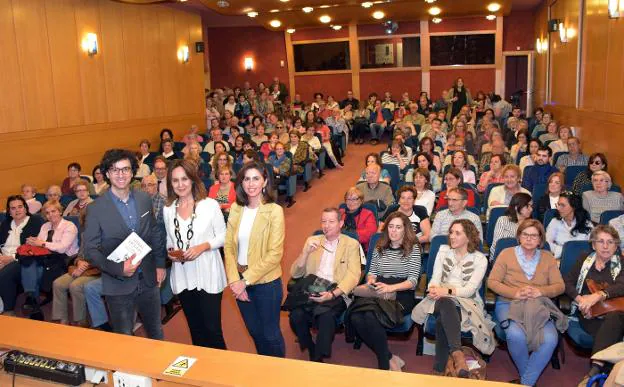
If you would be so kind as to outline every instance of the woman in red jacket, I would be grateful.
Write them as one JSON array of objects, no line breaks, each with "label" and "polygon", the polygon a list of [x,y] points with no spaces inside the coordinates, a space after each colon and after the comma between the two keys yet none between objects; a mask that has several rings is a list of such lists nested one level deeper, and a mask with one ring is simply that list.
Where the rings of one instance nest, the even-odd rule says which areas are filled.
[{"label": "woman in red jacket", "polygon": [[340,209],[341,213],[341,217],[344,223],[342,230],[354,232],[357,234],[359,240],[365,251],[367,251],[370,238],[377,231],[377,220],[374,214],[371,210],[362,207],[364,196],[361,190],[355,187],[351,187],[347,191],[344,197],[346,205],[346,210],[343,208]]},{"label": "woman in red jacket", "polygon": [[217,181],[209,189],[208,197],[214,199],[218,202],[226,220],[232,203],[236,200],[236,194],[234,184],[231,180],[232,172],[228,166],[221,166],[216,173]]}]

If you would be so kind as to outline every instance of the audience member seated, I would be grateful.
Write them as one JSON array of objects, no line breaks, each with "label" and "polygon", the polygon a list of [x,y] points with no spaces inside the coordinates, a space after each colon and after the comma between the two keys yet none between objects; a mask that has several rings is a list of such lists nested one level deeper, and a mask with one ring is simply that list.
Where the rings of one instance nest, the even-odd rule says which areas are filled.
[{"label": "audience member seated", "polygon": [[[497,258],[489,275],[487,286],[498,295],[495,308],[496,317],[506,334],[507,347],[520,376],[519,384],[534,386],[542,372],[550,360],[559,340],[557,330],[564,331],[567,327],[567,318],[550,299],[563,293],[565,286],[556,261],[550,252],[542,249],[545,239],[545,232],[541,223],[533,219],[528,219],[519,224],[516,236],[520,245],[505,249]],[[543,340],[534,340],[539,336]]]},{"label": "audience member seated", "polygon": [[583,154],[581,150],[581,143],[579,138],[575,137],[569,137],[566,142],[566,150],[567,154],[563,154],[559,156],[556,162],[556,166],[561,172],[565,172],[565,168],[569,166],[584,166],[588,165],[588,159],[587,155]]},{"label": "audience member seated", "polygon": [[512,197],[517,193],[520,192],[531,194],[528,190],[520,186],[520,171],[518,166],[511,164],[504,166],[502,172],[503,180],[503,184],[492,188],[488,197],[487,216],[489,219],[489,213],[493,207],[508,206]]},{"label": "audience member seated", "polygon": [[501,156],[504,164],[512,164],[513,161],[509,152],[507,152],[504,142],[500,139],[497,139],[492,142],[491,151],[482,154],[479,165],[479,173],[482,174],[486,171],[486,167],[490,167],[491,159],[496,155]]},{"label": "audience member seated", "polygon": [[495,259],[494,255],[496,251],[496,247],[499,240],[505,238],[515,238],[517,233],[518,225],[526,219],[532,218],[533,204],[530,194],[522,192],[518,192],[512,196],[510,203],[503,215],[498,218],[495,224],[494,229],[492,244],[489,249],[491,262]]},{"label": "audience member seated", "polygon": [[63,211],[63,216],[79,216],[81,212],[85,209],[87,205],[94,200],[89,196],[88,188],[89,184],[84,180],[76,183],[73,187],[74,193],[77,198],[71,201],[67,206],[64,212]]},{"label": "audience member seated", "polygon": [[226,166],[222,166],[217,168],[217,179],[214,184],[209,189],[208,197],[215,199],[219,204],[224,215],[227,215],[232,204],[236,199],[236,194],[234,184],[231,180],[232,178],[232,172],[230,167]]},{"label": "audience member seated", "polygon": [[22,196],[26,201],[28,208],[28,212],[31,214],[36,214],[40,211],[42,207],[42,203],[39,202],[36,198],[36,189],[33,185],[27,184],[23,184],[21,187]]},{"label": "audience member seated", "polygon": [[173,134],[171,130],[167,128],[163,128],[160,133],[160,143],[159,147],[158,154],[162,154],[163,152],[163,142],[168,139],[169,140],[173,141]]},{"label": "audience member seated", "polygon": [[387,127],[388,122],[392,121],[392,112],[382,106],[382,102],[379,100],[375,100],[373,106],[368,108],[371,110],[369,119],[370,123],[369,127],[371,134],[371,144],[377,145]]},{"label": "audience member seated", "polygon": [[[83,327],[88,327],[89,323],[87,317],[87,309],[84,291],[85,285],[90,282],[99,278],[100,271],[84,259],[84,243],[81,243],[78,254],[68,268],[68,272],[57,278],[53,283],[53,294],[52,319],[68,326],[70,321],[68,310],[68,291],[71,295],[72,313],[72,320],[74,324]],[[86,213],[84,210],[80,215],[80,220],[82,230]]]},{"label": "audience member seated", "polygon": [[619,236],[620,244],[620,248],[623,252],[624,250],[624,214],[610,220],[608,224],[615,229],[620,237]]},{"label": "audience member seated", "polygon": [[558,171],[557,169],[551,165],[552,150],[548,147],[543,146],[539,148],[537,153],[536,164],[525,173],[522,175],[522,186],[531,192],[536,184],[546,184],[550,175]]},{"label": "audience member seated", "polygon": [[601,214],[605,211],[610,210],[624,210],[624,201],[621,193],[609,191],[612,185],[612,181],[610,175],[605,171],[595,171],[592,176],[592,182],[593,190],[583,192],[582,196],[583,208],[588,211],[592,222],[599,223]]},{"label": "audience member seated", "polygon": [[[301,141],[303,141],[307,142],[310,147],[316,154],[320,153],[322,146],[322,145],[318,137],[314,134],[316,133],[315,127],[311,126],[306,129],[305,135],[304,133],[301,137]],[[289,137],[288,140],[285,144],[289,143]]]},{"label": "audience member seated", "polygon": [[388,206],[394,202],[394,199],[391,187],[387,184],[380,182],[381,167],[377,164],[372,164],[367,166],[366,171],[366,181],[357,183],[357,188],[361,190],[364,196],[364,202],[372,202],[378,208],[378,217],[381,218],[384,216]]},{"label": "audience member seated", "polygon": [[[68,173],[68,177],[64,179],[62,183],[61,188],[62,195],[73,195],[73,188],[75,184],[79,181],[83,180],[80,174],[81,170],[80,163],[73,162],[68,165],[67,169]],[[94,194],[93,190],[90,186],[89,193]]]},{"label": "audience member seated", "polygon": [[93,169],[92,174],[94,181],[93,185],[95,193],[95,195],[101,196],[109,187],[108,183],[104,180],[104,175],[101,170],[99,165],[96,165]]},{"label": "audience member seated", "polygon": [[540,148],[542,146],[538,139],[530,139],[528,145],[528,151],[529,153],[525,155],[520,159],[519,163],[519,167],[521,171],[521,174],[523,174],[526,167],[528,166],[532,166],[536,164],[537,156],[537,152]]},{"label": "audience member seated", "polygon": [[399,169],[400,175],[402,180],[404,180],[404,175],[403,171],[410,163],[410,157],[405,146],[402,141],[398,140],[393,140],[389,151],[382,154],[381,160],[382,164],[387,164],[396,165]]},{"label": "audience member seated", "polygon": [[184,159],[193,162],[195,166],[199,169],[204,162],[205,162],[201,155],[202,150],[201,146],[198,142],[194,141],[185,147],[187,151],[184,155]]},{"label": "audience member seated", "polygon": [[[415,204],[417,193],[416,189],[411,186],[404,186],[398,189],[396,194],[398,205],[397,211],[402,213],[407,216],[418,239],[421,244],[426,243],[430,240],[431,223],[426,208]],[[384,225],[386,218],[390,215],[387,212],[379,227],[379,231],[383,230]]]},{"label": "audience member seated", "polygon": [[78,245],[77,241],[78,231],[75,225],[70,221],[62,218],[62,207],[58,201],[48,201],[43,205],[42,212],[47,220],[41,227],[39,235],[27,238],[26,243],[31,246],[42,247],[50,251],[44,256],[34,256],[29,259],[20,259],[22,285],[26,294],[25,310],[39,311],[39,293],[41,289],[47,292],[52,291],[52,282],[65,272],[65,263],[68,258],[74,256],[78,251]]},{"label": "audience member seated", "polygon": [[142,155],[140,152],[136,152],[136,156],[138,163],[138,167],[135,176],[138,179],[144,178],[143,177],[148,175],[151,173],[150,168],[148,165],[142,162]]},{"label": "audience member seated", "polygon": [[317,119],[314,124],[316,132],[321,134],[322,142],[322,146],[327,150],[327,155],[335,167],[342,170],[344,164],[342,162],[339,152],[334,152],[333,147],[331,140],[331,132],[328,126],[323,123],[322,119]]},{"label": "audience member seated", "polygon": [[[279,142],[276,145],[274,153],[270,155],[269,159],[267,160],[267,164],[272,168],[274,179],[274,184],[276,187],[286,182],[288,179],[291,173],[292,160],[285,153],[284,145]],[[292,196],[288,196],[287,201],[288,199],[289,208],[293,200]]]},{"label": "audience member seated", "polygon": [[608,167],[608,162],[605,155],[601,153],[595,153],[590,156],[588,160],[587,169],[579,173],[575,178],[572,185],[572,191],[578,195],[582,195],[584,187],[592,183],[592,176],[594,172],[599,171],[607,171]]},{"label": "audience member seated", "polygon": [[375,353],[379,369],[386,370],[400,371],[405,364],[403,360],[389,351],[386,328],[391,328],[380,321],[377,316],[384,304],[384,311],[393,310],[397,313],[405,313],[411,311],[415,305],[414,290],[418,283],[421,271],[421,248],[413,231],[409,219],[403,214],[398,211],[389,216],[383,230],[382,235],[374,248],[369,271],[366,277],[366,283],[357,287],[354,291],[356,298],[349,308],[345,317],[346,330],[360,337],[365,344]]},{"label": "audience member seated", "polygon": [[491,156],[489,163],[490,169],[482,173],[479,180],[479,184],[477,186],[479,192],[484,193],[486,190],[489,184],[498,183],[503,183],[504,179],[502,174],[503,168],[506,164],[506,163],[502,155],[498,154],[495,154]]},{"label": "audience member seated", "polygon": [[346,206],[346,210],[342,208],[340,209],[341,217],[343,224],[342,229],[356,234],[360,243],[366,252],[371,237],[377,230],[377,221],[373,212],[369,209],[362,206],[364,202],[364,195],[361,190],[356,187],[352,187],[347,190],[344,196]]},{"label": "audience member seated", "polygon": [[251,137],[251,139],[256,145],[256,147],[260,147],[262,143],[268,141],[269,139],[265,133],[265,126],[264,124],[260,124],[256,129],[256,134]]},{"label": "audience member seated", "polygon": [[153,158],[154,156],[150,153],[150,149],[151,145],[150,141],[146,139],[142,139],[144,140],[141,140],[139,146],[140,150],[139,151],[141,155],[138,162],[142,163],[149,164],[153,163]]},{"label": "audience member seated", "polygon": [[304,164],[308,161],[313,159],[314,152],[311,151],[309,145],[305,142],[300,140],[301,136],[298,131],[292,130],[289,132],[290,138],[290,148],[289,150],[292,156],[293,172],[296,174],[302,174],[304,171]]},{"label": "audience member seated", "polygon": [[466,209],[468,201],[468,191],[460,187],[458,188],[451,188],[445,192],[446,197],[448,204],[448,208],[438,212],[435,216],[431,232],[431,239],[438,235],[447,235],[451,224],[458,219],[466,219],[472,222],[475,226],[479,233],[480,240],[483,241],[483,235],[480,217],[476,214]]},{"label": "audience member seated", "polygon": [[538,199],[537,206],[537,220],[543,221],[545,213],[550,209],[557,209],[559,197],[561,193],[564,189],[564,174],[560,172],[556,172],[551,174],[548,180],[546,191],[542,197]]},{"label": "audience member seated", "polygon": [[62,195],[61,188],[60,186],[56,185],[51,185],[46,192],[46,200],[49,201],[59,201]]},{"label": "audience member seated", "polygon": [[[439,198],[436,206],[436,210],[444,209],[450,205],[447,199],[448,193],[451,189],[459,188],[463,182],[463,174],[459,169],[455,168],[449,168],[444,175],[444,182],[446,189],[440,192]],[[467,200],[466,207],[474,207],[476,203],[475,198],[475,194],[473,190],[466,190],[467,194]]]},{"label": "audience member seated", "polygon": [[424,324],[429,313],[436,317],[435,332],[435,357],[433,367],[433,374],[443,376],[450,356],[460,378],[467,378],[471,375],[461,348],[461,332],[472,332],[474,345],[484,354],[491,354],[497,345],[492,330],[495,324],[486,316],[484,301],[479,294],[488,265],[487,259],[479,250],[480,241],[478,231],[470,221],[462,219],[452,222],[449,232],[449,244],[441,246],[436,256],[428,259],[435,259],[433,273],[428,285],[426,297],[413,309],[411,317],[418,324]]},{"label": "audience member seated", "polygon": [[554,118],[551,112],[544,112],[542,115],[541,121],[534,127],[532,132],[531,135],[532,138],[537,138],[540,136],[539,135],[543,134],[547,131],[546,127],[547,128],[553,118]]},{"label": "audience member seated", "polygon": [[557,139],[549,144],[547,145],[552,149],[553,155],[555,155],[560,152],[568,152],[568,139],[572,137],[571,129],[566,126],[559,126],[558,132]]},{"label": "audience member seated", "polygon": [[212,158],[211,169],[211,173],[210,178],[215,182],[218,178],[218,170],[223,167],[227,168],[231,170],[233,169],[232,158],[228,153],[224,152],[220,152],[215,154]]},{"label": "audience member seated", "polygon": [[154,163],[153,174],[157,181],[157,190],[163,197],[167,197],[167,163],[166,159],[162,156],[158,156],[154,159]]},{"label": "audience member seated", "polygon": [[528,136],[527,131],[520,131],[517,133],[516,140],[517,142],[511,146],[510,154],[514,163],[519,163],[518,156],[522,154],[526,154],[528,145]]},{"label": "audience member seated", "polygon": [[452,158],[452,167],[459,169],[462,173],[463,178],[461,179],[465,183],[476,184],[476,177],[474,171],[470,169],[468,165],[467,155],[463,150],[458,150],[453,153]]},{"label": "audience member seated", "polygon": [[268,141],[264,141],[259,147],[259,151],[263,154],[265,159],[268,159],[270,153],[274,151],[275,149],[275,145],[279,140],[279,136],[274,132],[268,136]]},{"label": "audience member seated", "polygon": [[211,131],[211,141],[208,142],[204,148],[204,152],[208,152],[209,154],[214,155],[216,152],[215,147],[215,143],[219,142],[223,143],[226,149],[226,151],[229,151],[229,143],[225,142],[223,138],[223,133],[221,129],[217,127],[218,128],[213,128]]},{"label": "audience member seated", "polygon": [[[434,166],[430,155],[424,152],[420,152],[415,156],[414,161],[414,168],[425,169],[429,171],[429,175],[430,177],[429,181],[432,191],[439,192],[441,188],[441,180],[439,175]],[[414,179],[413,175],[407,173],[406,180],[408,182]]]},{"label": "audience member seated", "polygon": [[435,145],[432,139],[428,137],[425,137],[421,139],[419,144],[420,152],[423,152],[429,155],[431,159],[437,173],[441,173],[442,169],[442,165],[439,154],[435,151]]},{"label": "audience member seated", "polygon": [[588,240],[593,225],[589,219],[589,215],[582,205],[581,198],[569,191],[562,191],[558,200],[557,207],[558,211],[556,216],[551,221],[547,227],[546,232],[546,240],[549,244],[550,250],[556,259],[560,259],[564,244],[569,241],[577,240]]},{"label": "audience member seated", "polygon": [[551,143],[556,141],[559,140],[558,134],[559,130],[558,125],[555,121],[550,121],[546,129],[546,133],[542,134],[537,138],[546,146],[547,146]]},{"label": "audience member seated", "polygon": [[431,189],[430,178],[430,171],[424,168],[417,168],[414,172],[414,187],[417,193],[415,204],[422,206],[426,209],[429,216],[432,214],[436,199],[435,194]]},{"label": "audience member seated", "polygon": [[[289,320],[292,328],[297,337],[301,350],[308,350],[310,360],[320,362],[325,358],[331,357],[331,349],[337,327],[337,321],[351,302],[349,295],[358,283],[361,276],[359,245],[357,241],[340,233],[343,225],[338,208],[329,208],[323,211],[321,218],[321,227],[324,235],[310,237],[306,240],[302,252],[291,267],[291,275],[302,284],[315,285],[319,283],[326,285],[319,289],[301,288],[291,296],[297,294],[304,297],[290,309]],[[312,339],[311,330],[314,326],[317,330],[316,339]]]},{"label": "audience member seated", "polygon": [[4,304],[4,315],[15,315],[14,310],[18,293],[18,288],[21,284],[20,264],[16,259],[16,253],[19,246],[26,244],[27,239],[31,237],[36,237],[39,233],[42,223],[41,217],[29,213],[27,204],[25,199],[18,195],[13,195],[8,197],[6,205],[6,217],[0,225],[0,297]]},{"label": "audience member seated", "polygon": [[[577,311],[576,315],[582,328],[595,339],[591,353],[592,355],[617,343],[621,342],[624,334],[624,313],[620,311],[612,311],[600,316],[592,315],[592,307],[598,303],[606,300],[624,296],[624,274],[621,270],[621,258],[617,251],[620,242],[620,238],[616,230],[606,225],[598,225],[591,233],[590,239],[592,243],[593,251],[588,255],[579,259],[565,277],[565,291],[567,296],[574,300],[573,313]],[[608,371],[604,362],[592,359],[590,369],[579,385],[585,386],[590,378],[599,373]],[[588,281],[590,280],[597,284],[605,285],[603,290],[593,293],[589,290]]]},{"label": "audience member seated", "polygon": [[173,140],[169,139],[164,139],[161,143],[163,150],[161,154],[165,159],[169,161],[183,158],[182,154],[175,151],[174,150],[174,144]]},{"label": "audience member seated", "polygon": [[[278,137],[278,141],[283,142],[281,143],[286,144],[289,142],[289,138],[288,129],[284,123],[282,122],[278,122],[275,127],[275,131],[274,132]],[[295,121],[299,120],[299,124],[301,124],[301,120],[302,119],[298,118]]]}]

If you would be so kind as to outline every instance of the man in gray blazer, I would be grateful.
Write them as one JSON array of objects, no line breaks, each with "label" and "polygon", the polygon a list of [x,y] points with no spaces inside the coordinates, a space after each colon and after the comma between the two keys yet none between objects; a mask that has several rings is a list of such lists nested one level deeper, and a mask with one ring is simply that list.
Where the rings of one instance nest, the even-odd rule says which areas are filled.
[{"label": "man in gray blazer", "polygon": [[[130,150],[112,149],[105,153],[100,165],[110,189],[88,206],[84,235],[86,258],[102,271],[102,293],[105,297],[109,308],[113,330],[118,333],[129,334],[133,332],[135,309],[139,312],[148,336],[154,339],[163,339],[163,334],[160,317],[160,305],[159,286],[165,277],[165,239],[161,238],[153,212],[152,201],[144,192],[130,190],[130,182],[139,165],[135,156]],[[134,231],[153,249],[142,261],[132,264],[131,258],[122,263],[118,263],[108,260],[107,256],[124,241],[127,236]]]}]

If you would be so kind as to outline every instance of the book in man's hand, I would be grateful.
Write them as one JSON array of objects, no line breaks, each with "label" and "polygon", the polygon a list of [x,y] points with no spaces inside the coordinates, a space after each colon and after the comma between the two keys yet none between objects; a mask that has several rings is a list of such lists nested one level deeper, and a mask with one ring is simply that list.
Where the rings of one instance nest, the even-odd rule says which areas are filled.
[{"label": "book in man's hand", "polygon": [[134,255],[132,263],[134,265],[138,264],[148,253],[152,250],[150,246],[145,243],[139,235],[133,232],[106,258],[116,263],[120,263],[125,261]]}]

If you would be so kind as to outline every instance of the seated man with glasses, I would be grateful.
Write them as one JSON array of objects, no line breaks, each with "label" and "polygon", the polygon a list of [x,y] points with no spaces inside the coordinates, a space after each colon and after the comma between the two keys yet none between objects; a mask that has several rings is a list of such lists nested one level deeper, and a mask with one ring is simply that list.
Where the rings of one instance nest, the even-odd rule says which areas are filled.
[{"label": "seated man with glasses", "polygon": [[[310,285],[305,289],[298,289],[307,294],[306,299],[290,308],[290,324],[298,338],[299,344],[302,350],[308,349],[310,360],[320,362],[331,356],[331,348],[337,326],[337,319],[346,309],[351,300],[347,297],[355,287],[360,279],[361,273],[359,244],[356,240],[341,233],[342,223],[340,212],[337,208],[328,208],[323,211],[321,218],[321,227],[324,235],[312,236],[306,240],[303,250],[291,268],[291,277],[301,279],[300,283],[312,282],[312,275],[316,277],[314,284],[327,283],[325,289],[312,289]],[[310,330],[314,325],[318,330],[315,342],[312,337]]]},{"label": "seated man with glasses", "polygon": [[456,219],[466,219],[472,222],[478,230],[481,241],[483,241],[483,232],[480,217],[474,213],[466,209],[468,198],[468,193],[464,188],[458,187],[460,188],[453,188],[446,191],[446,200],[448,203],[448,208],[440,211],[436,214],[431,229],[430,236],[431,240],[438,235],[448,235],[450,226]]},{"label": "seated man with glasses", "polygon": [[367,166],[365,171],[366,175],[366,181],[360,182],[357,183],[357,187],[363,194],[363,202],[372,202],[377,206],[378,212],[378,217],[381,218],[384,216],[387,209],[395,200],[391,188],[388,184],[380,182],[381,168],[379,164],[371,164]]}]

